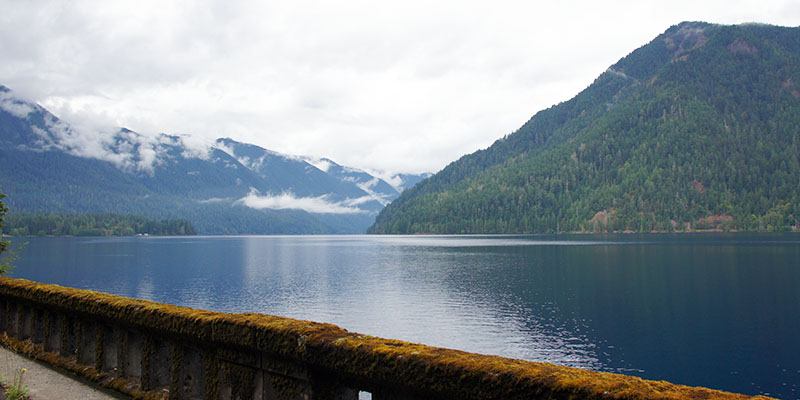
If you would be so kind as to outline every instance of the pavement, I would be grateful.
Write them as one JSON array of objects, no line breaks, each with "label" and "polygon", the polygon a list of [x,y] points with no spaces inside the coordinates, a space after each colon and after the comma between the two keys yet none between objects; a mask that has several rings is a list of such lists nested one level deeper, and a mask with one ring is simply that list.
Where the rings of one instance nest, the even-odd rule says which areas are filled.
[{"label": "pavement", "polygon": [[[0,380],[7,385],[14,379],[15,373],[24,367],[23,384],[29,388],[28,396],[32,400],[102,400],[119,398],[89,386],[74,378],[69,377],[51,368],[13,352],[0,346]],[[5,398],[1,394],[0,398]]]}]

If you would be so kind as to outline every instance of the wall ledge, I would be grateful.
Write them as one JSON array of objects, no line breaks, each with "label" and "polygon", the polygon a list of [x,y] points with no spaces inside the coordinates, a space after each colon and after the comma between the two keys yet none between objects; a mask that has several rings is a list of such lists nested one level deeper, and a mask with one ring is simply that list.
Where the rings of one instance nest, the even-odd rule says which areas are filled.
[{"label": "wall ledge", "polygon": [[[175,393],[202,393],[204,398],[235,398],[238,383],[247,382],[244,398],[266,398],[279,381],[299,382],[294,389],[298,396],[287,395],[279,398],[352,398],[360,390],[371,391],[375,399],[381,393],[402,393],[404,398],[524,399],[537,398],[560,399],[709,399],[768,399],[762,396],[755,397],[628,376],[464,352],[349,332],[334,325],[259,314],[231,314],[199,310],[96,292],[0,277],[1,327],[0,343],[19,352],[136,399],[193,398]],[[49,343],[74,343],[76,355],[65,356],[64,348],[45,349]],[[131,358],[140,357],[142,366],[137,377],[138,364],[129,367],[130,376],[124,375]],[[200,388],[186,387],[186,375],[191,377]],[[111,339],[103,334],[114,336],[114,350],[102,347]],[[93,366],[78,362],[80,358],[97,360]],[[105,365],[115,359],[119,365],[113,368]],[[332,391],[345,394],[333,396],[321,395]],[[52,335],[61,335],[59,340],[52,340]]]}]

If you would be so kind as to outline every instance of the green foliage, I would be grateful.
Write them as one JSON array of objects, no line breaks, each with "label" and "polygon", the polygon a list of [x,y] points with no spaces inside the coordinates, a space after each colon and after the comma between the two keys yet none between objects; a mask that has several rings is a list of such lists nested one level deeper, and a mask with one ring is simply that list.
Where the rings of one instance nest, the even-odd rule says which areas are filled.
[{"label": "green foliage", "polygon": [[405,192],[381,212],[369,233],[546,233],[576,231],[664,231],[704,229],[785,231],[797,228],[800,211],[800,127],[800,28],[783,28],[759,25],[723,26],[684,22],[618,62],[575,98],[538,113],[516,132],[494,143],[491,147],[461,158],[428,180]]},{"label": "green foliage", "polygon": [[8,209],[2,200],[6,195],[0,191],[0,275],[4,275],[8,273],[11,267],[8,257],[8,254],[4,255],[8,250],[9,241],[4,241],[2,231],[3,233],[3,225],[4,217]]},{"label": "green foliage", "polygon": [[13,250],[8,248],[9,243],[11,242],[3,240],[3,234],[4,218],[8,210],[2,200],[6,195],[0,190],[0,276],[8,274],[14,267],[13,264],[18,257],[19,252],[21,252],[25,245],[23,244]]},{"label": "green foliage", "polygon": [[25,400],[29,398],[28,396],[29,388],[23,384],[24,374],[27,370],[24,368],[18,368],[15,372],[15,376],[10,384],[8,384],[5,390],[6,400]]},{"label": "green foliage", "polygon": [[5,252],[6,252],[9,241],[2,241],[2,232],[4,217],[8,210],[4,203],[4,202],[1,200],[7,196],[0,190],[0,257]]},{"label": "green foliage", "polygon": [[153,235],[195,235],[195,229],[189,221],[184,219],[176,219],[159,221],[139,216],[113,214],[109,213],[101,214],[65,214],[54,213],[50,214],[8,214],[7,219],[7,231],[13,236],[112,236]]}]

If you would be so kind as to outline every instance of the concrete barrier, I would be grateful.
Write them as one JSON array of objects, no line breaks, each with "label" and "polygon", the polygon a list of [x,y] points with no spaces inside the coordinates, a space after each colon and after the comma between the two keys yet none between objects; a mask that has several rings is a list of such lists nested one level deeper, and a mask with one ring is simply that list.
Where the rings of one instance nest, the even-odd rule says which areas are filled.
[{"label": "concrete barrier", "polygon": [[357,399],[360,391],[370,392],[373,399],[743,399],[749,396],[646,380],[634,377],[469,353],[352,333],[333,325],[258,314],[230,314],[198,310],[95,292],[8,278],[0,278],[0,341],[4,345],[104,387],[137,399]]}]

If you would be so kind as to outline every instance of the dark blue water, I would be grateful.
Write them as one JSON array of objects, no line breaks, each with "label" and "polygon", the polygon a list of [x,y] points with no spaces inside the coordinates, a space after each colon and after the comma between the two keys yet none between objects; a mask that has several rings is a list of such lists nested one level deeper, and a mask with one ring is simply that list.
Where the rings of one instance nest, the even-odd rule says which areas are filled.
[{"label": "dark blue water", "polygon": [[198,308],[230,312],[258,312],[334,323],[351,331],[471,351],[607,371],[749,394],[765,394],[786,399],[800,399],[800,235],[733,234],[663,235],[488,236],[421,237],[365,236],[123,238],[30,238],[12,276]]}]

